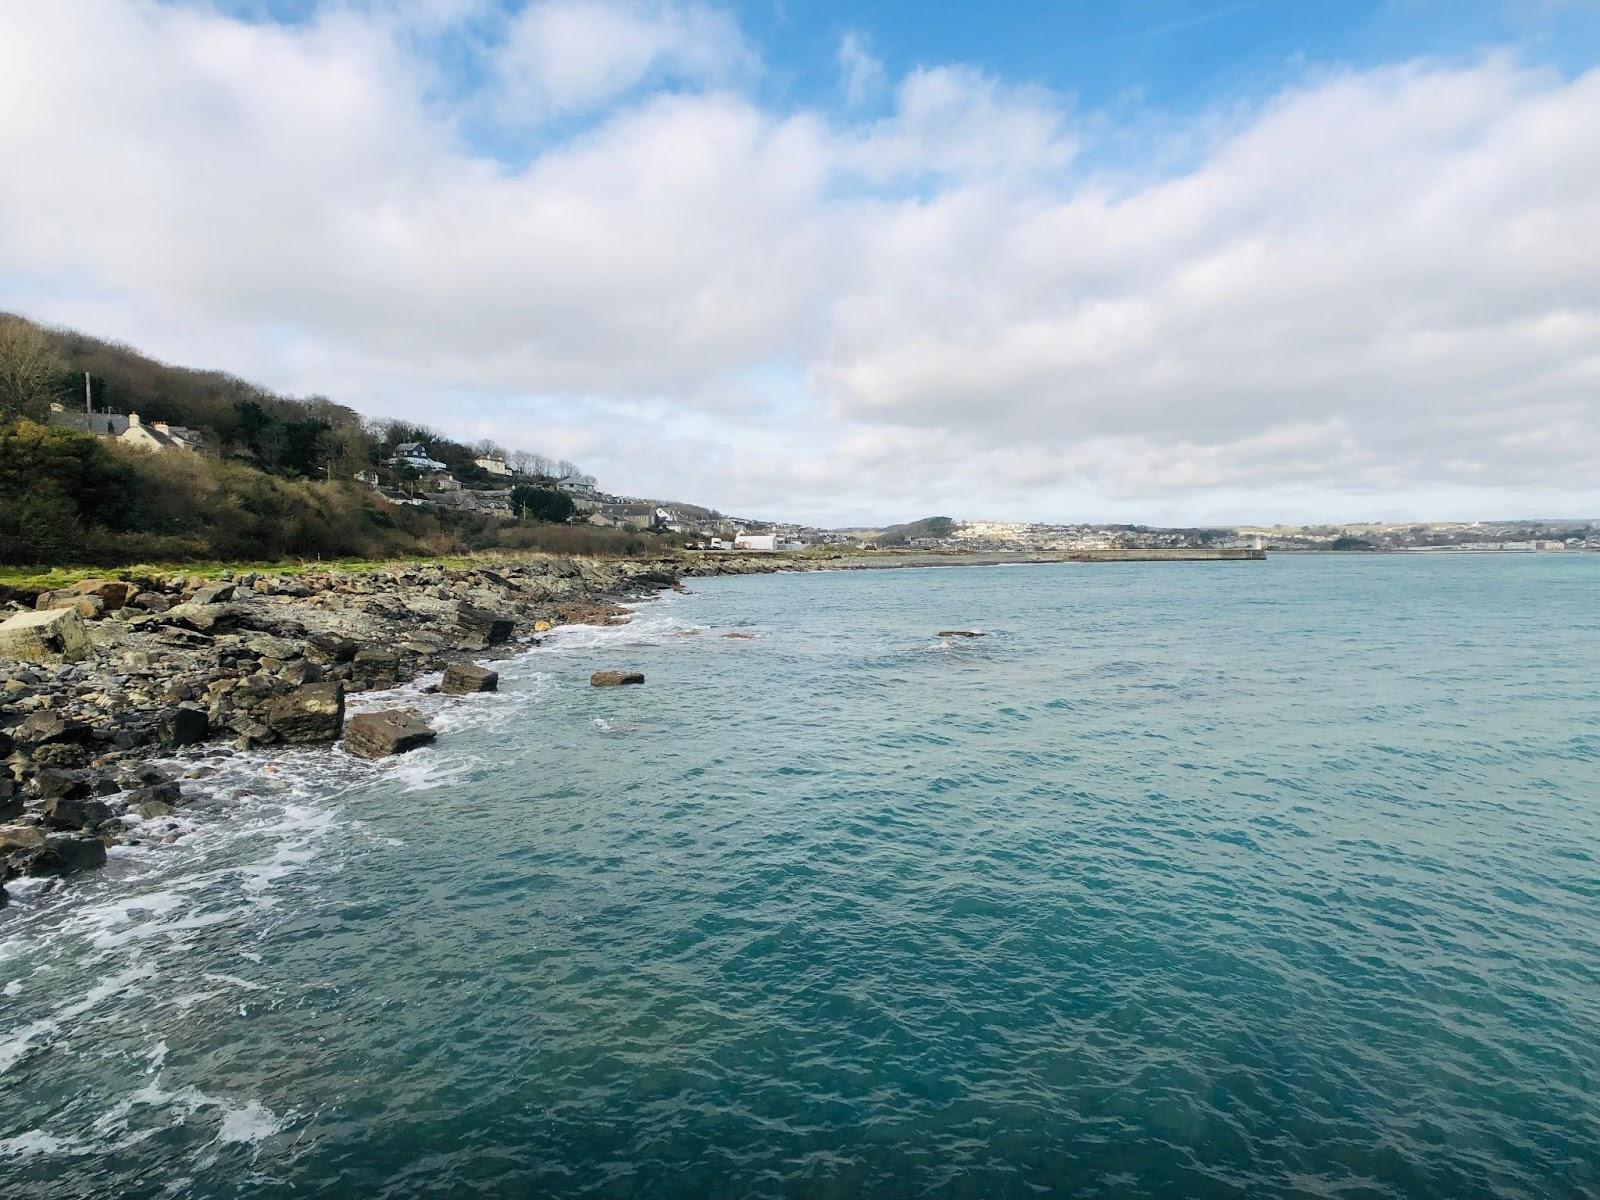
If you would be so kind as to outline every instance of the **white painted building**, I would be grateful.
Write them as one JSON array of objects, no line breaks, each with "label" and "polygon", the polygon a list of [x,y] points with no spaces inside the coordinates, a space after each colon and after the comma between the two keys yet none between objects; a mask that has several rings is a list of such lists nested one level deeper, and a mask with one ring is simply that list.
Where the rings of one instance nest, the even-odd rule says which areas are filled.
[{"label": "white painted building", "polygon": [[734,549],[739,550],[772,552],[777,550],[777,534],[759,534],[739,532],[734,539]]}]

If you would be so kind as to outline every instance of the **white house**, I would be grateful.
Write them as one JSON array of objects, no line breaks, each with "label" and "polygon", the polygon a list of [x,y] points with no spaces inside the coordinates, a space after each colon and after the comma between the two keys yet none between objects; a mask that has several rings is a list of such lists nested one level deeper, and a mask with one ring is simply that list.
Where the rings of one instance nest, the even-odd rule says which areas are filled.
[{"label": "white house", "polygon": [[764,551],[771,552],[777,550],[777,534],[757,534],[741,532],[734,537],[734,549],[749,551]]},{"label": "white house", "polygon": [[490,474],[508,476],[513,473],[506,461],[501,458],[490,456],[483,456],[475,459],[474,464],[481,469]]},{"label": "white house", "polygon": [[200,448],[202,439],[198,432],[184,427],[170,425],[165,422],[154,422],[148,425],[144,424],[137,413],[129,413],[127,419],[127,426],[117,437],[119,441],[141,449],[194,451]]}]

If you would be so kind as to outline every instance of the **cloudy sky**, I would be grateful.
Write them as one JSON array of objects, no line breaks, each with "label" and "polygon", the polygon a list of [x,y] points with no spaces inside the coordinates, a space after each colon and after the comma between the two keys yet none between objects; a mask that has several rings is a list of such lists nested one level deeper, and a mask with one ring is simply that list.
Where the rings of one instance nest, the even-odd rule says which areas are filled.
[{"label": "cloudy sky", "polygon": [[1181,523],[1600,514],[1600,6],[1590,0],[1119,0],[1000,4],[522,0],[0,0],[0,307],[129,342],[171,362],[223,368],[279,388],[580,461],[611,490],[700,501],[740,514],[848,525],[931,515]]}]

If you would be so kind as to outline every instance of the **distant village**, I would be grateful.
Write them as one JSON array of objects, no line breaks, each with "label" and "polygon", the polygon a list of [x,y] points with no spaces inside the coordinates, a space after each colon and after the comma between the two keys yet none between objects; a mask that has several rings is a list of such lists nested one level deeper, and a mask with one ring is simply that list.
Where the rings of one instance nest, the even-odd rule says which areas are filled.
[{"label": "distant village", "polygon": [[[518,485],[558,491],[571,499],[575,521],[601,527],[650,532],[677,537],[685,548],[711,552],[775,553],[818,546],[960,552],[1068,552],[1088,550],[1212,547],[1299,551],[1514,552],[1535,553],[1600,551],[1600,520],[1535,520],[1492,522],[1370,523],[1337,525],[1164,528],[1120,524],[926,520],[902,527],[833,529],[730,516],[700,506],[605,492],[575,465],[525,453],[508,453],[490,445],[472,462],[476,477],[462,480],[421,441],[399,443],[380,465],[353,472],[353,478],[387,504],[434,507],[480,513],[511,521],[524,518],[513,497]],[[132,447],[155,452],[194,453],[207,448],[199,431],[159,421],[144,423],[138,415],[74,409],[52,404],[49,424],[115,440]]]}]

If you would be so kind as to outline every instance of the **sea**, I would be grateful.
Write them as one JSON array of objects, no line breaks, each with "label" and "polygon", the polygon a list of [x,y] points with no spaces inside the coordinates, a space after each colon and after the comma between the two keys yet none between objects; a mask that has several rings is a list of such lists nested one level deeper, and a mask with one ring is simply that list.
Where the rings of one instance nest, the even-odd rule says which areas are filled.
[{"label": "sea", "polygon": [[[101,872],[57,887],[18,881],[0,918],[0,1197],[1104,1197],[1527,1198],[1600,1196],[1600,554],[1277,555],[1265,562],[1092,564],[852,571],[704,579],[640,605],[626,627],[564,629],[501,665],[498,693],[457,699],[408,688],[352,698],[352,710],[415,704],[441,732],[433,747],[373,765],[332,750],[195,754],[172,764],[190,777],[180,819],[145,823]],[[592,689],[591,671],[641,670],[643,687]]]}]

